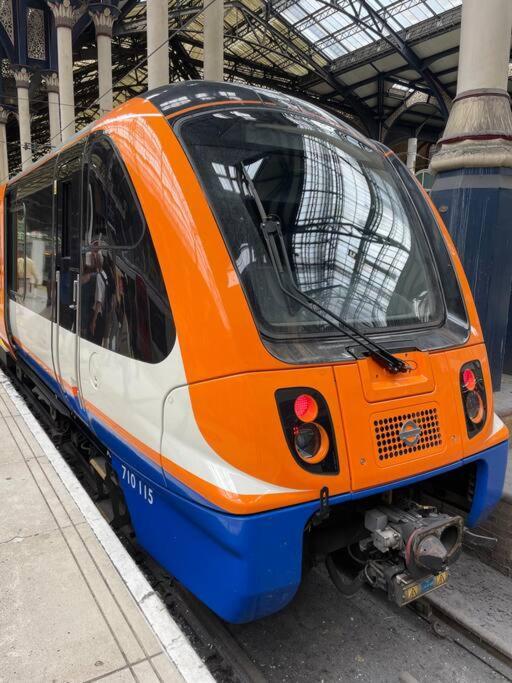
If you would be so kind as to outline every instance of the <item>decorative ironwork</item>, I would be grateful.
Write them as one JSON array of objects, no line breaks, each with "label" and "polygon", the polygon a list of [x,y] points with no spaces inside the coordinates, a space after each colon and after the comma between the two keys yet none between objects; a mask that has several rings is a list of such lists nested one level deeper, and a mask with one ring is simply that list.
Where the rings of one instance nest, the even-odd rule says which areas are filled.
[{"label": "decorative ironwork", "polygon": [[13,13],[12,0],[0,0],[0,21],[12,44],[14,44],[14,30]]},{"label": "decorative ironwork", "polygon": [[27,10],[27,54],[29,58],[44,61],[46,58],[46,46],[45,23],[45,19],[43,10],[30,7]]},{"label": "decorative ironwork", "polygon": [[389,129],[404,112],[414,106],[421,104],[433,103],[437,107],[437,100],[427,93],[419,91],[415,91],[407,97],[404,102],[391,113],[385,121],[384,124],[385,128]]}]

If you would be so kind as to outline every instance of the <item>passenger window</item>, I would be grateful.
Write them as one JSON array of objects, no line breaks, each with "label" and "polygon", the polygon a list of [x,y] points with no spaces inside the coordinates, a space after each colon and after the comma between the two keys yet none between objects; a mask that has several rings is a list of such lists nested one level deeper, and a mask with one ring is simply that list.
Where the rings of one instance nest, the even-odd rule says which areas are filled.
[{"label": "passenger window", "polygon": [[112,144],[103,137],[92,144],[88,156],[86,175],[84,246],[82,258],[81,293],[81,336],[98,345],[134,359],[154,363],[161,361],[168,355],[175,341],[175,330],[166,290],[150,234],[128,175]]},{"label": "passenger window", "polygon": [[17,300],[32,310],[46,318],[51,319],[52,294],[52,270],[53,250],[52,211],[53,163],[48,163],[41,167],[37,172],[18,182],[9,195],[8,202],[9,224],[9,239],[13,247],[12,254],[16,261],[9,267],[11,290],[15,292]]},{"label": "passenger window", "polygon": [[91,242],[96,238],[101,240],[116,248],[133,248],[141,241],[145,227],[143,218],[134,197],[128,177],[111,144],[106,140],[101,140],[93,145],[90,155],[90,175],[91,181],[89,185],[91,214],[88,226],[89,232],[88,237]]}]

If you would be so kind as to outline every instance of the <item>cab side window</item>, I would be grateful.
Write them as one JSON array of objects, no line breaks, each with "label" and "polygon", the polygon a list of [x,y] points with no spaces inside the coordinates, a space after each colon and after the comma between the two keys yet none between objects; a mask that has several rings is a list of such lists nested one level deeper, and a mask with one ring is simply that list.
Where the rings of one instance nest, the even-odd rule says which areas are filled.
[{"label": "cab side window", "polygon": [[90,145],[85,171],[84,214],[81,287],[81,336],[98,345],[134,359],[154,363],[161,361],[168,355],[175,341],[175,330],[164,282],[148,228],[127,172],[111,142],[102,136]]}]

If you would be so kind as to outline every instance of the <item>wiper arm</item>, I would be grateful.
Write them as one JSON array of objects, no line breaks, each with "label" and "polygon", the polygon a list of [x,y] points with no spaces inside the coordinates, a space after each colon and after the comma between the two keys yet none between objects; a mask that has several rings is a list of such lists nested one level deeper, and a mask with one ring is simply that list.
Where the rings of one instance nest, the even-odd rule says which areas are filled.
[{"label": "wiper arm", "polygon": [[392,373],[407,372],[411,369],[406,362],[394,355],[359,331],[359,330],[313,299],[299,290],[295,282],[283,236],[279,217],[267,215],[253,181],[242,162],[240,167],[251,196],[255,203],[261,218],[260,228],[263,235],[272,265],[277,277],[280,288],[289,297],[336,329],[342,332],[356,343],[364,347],[378,363]]},{"label": "wiper arm", "polygon": [[269,219],[261,223],[261,228],[280,287],[285,294],[322,319],[333,327],[341,331],[348,337],[365,348],[378,363],[392,373],[407,372],[411,369],[406,362],[389,352],[383,347],[372,340],[360,331],[315,300],[300,291],[296,286],[286,250],[279,220]]}]

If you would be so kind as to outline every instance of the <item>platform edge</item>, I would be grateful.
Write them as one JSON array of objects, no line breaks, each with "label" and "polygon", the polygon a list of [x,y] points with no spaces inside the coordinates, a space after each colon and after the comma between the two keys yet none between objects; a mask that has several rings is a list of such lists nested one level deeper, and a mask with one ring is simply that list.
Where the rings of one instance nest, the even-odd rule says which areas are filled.
[{"label": "platform edge", "polygon": [[213,677],[167,609],[164,603],[148,582],[90,498],[65,461],[47,435],[21,396],[4,373],[0,369],[0,382],[18,410],[22,418],[88,523],[156,635],[165,651],[185,681],[193,683],[214,683]]}]

